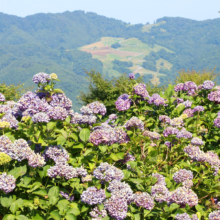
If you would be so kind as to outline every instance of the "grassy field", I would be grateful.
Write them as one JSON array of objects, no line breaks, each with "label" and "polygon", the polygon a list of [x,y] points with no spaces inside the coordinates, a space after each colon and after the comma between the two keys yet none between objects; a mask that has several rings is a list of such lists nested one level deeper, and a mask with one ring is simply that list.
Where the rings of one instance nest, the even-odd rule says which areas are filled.
[{"label": "grassy field", "polygon": [[[137,39],[138,38],[132,38],[126,39],[122,38],[104,37],[100,41],[89,45],[86,45],[80,48],[79,49],[88,53],[91,53],[93,58],[99,59],[103,64],[103,69],[104,75],[108,75],[116,77],[120,75],[119,71],[114,70],[112,61],[116,59],[122,61],[129,61],[133,63],[133,66],[129,68],[134,74],[148,75],[151,76],[151,82],[154,84],[160,84],[158,77],[160,68],[170,69],[173,65],[167,61],[163,59],[159,59],[156,64],[157,72],[156,72],[142,68],[142,63],[146,60],[142,59],[147,55],[149,55],[152,50],[156,52],[162,49],[164,49],[171,53],[173,52],[159,45],[155,45],[153,48]],[[112,48],[111,49],[111,45],[115,43],[120,43],[122,46],[116,49]],[[163,66],[159,65],[163,62],[164,64]]]}]

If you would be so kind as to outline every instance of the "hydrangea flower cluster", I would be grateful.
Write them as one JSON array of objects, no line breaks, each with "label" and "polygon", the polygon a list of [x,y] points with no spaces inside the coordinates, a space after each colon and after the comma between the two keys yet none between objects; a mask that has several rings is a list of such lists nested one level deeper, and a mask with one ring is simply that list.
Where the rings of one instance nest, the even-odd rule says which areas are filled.
[{"label": "hydrangea flower cluster", "polygon": [[156,185],[152,186],[151,191],[151,195],[154,199],[160,203],[164,202],[164,201],[168,202],[169,201],[170,193],[168,189],[165,185],[161,184],[154,184]]},{"label": "hydrangea flower cluster", "polygon": [[144,130],[144,123],[138,118],[134,116],[128,120],[125,124],[124,127],[128,130],[133,129],[131,128],[137,129]]},{"label": "hydrangea flower cluster", "polygon": [[196,106],[195,108],[194,106],[193,113],[198,112],[203,112],[204,110],[205,109],[201,106]]},{"label": "hydrangea flower cluster", "polygon": [[186,108],[190,108],[192,106],[192,102],[188,100],[185,101],[181,104],[184,104]]},{"label": "hydrangea flower cluster", "polygon": [[86,176],[81,178],[81,180],[84,184],[84,182],[88,182],[92,181],[92,175],[88,175]]},{"label": "hydrangea flower cluster", "polygon": [[90,135],[89,141],[95,145],[104,144],[111,145],[114,143],[126,143],[129,141],[129,137],[128,137],[126,132],[122,129],[124,128],[116,127],[112,128],[112,127],[107,125],[106,127],[102,126],[98,129],[94,130]]},{"label": "hydrangea flower cluster", "polygon": [[146,89],[146,85],[142,83],[139,84],[135,86],[134,87],[134,93],[144,98],[145,98],[149,97],[148,91]]},{"label": "hydrangea flower cluster", "polygon": [[209,90],[213,89],[214,85],[215,85],[213,81],[207,80],[208,81],[204,81],[202,85],[202,88],[208,90]]},{"label": "hydrangea flower cluster", "polygon": [[187,116],[189,117],[193,117],[194,116],[194,112],[193,109],[189,108],[187,110],[186,108],[183,112],[183,114],[189,115]]},{"label": "hydrangea flower cluster", "polygon": [[4,191],[6,194],[12,191],[13,191],[16,186],[16,178],[15,180],[14,176],[10,175],[7,175],[5,172],[1,174],[0,177],[0,190]]},{"label": "hydrangea flower cluster", "polygon": [[10,128],[15,128],[16,130],[18,126],[18,122],[16,118],[11,114],[7,112],[6,113],[6,114],[2,117],[0,121],[3,122],[9,122],[10,124]]},{"label": "hydrangea flower cluster", "polygon": [[161,185],[166,185],[165,178],[164,176],[158,173],[153,173],[152,176],[153,177],[157,178],[157,180],[156,184]]},{"label": "hydrangea flower cluster", "polygon": [[194,82],[190,81],[186,81],[188,82],[178,84],[174,87],[174,91],[177,92],[183,91],[188,93],[187,94],[191,96],[191,95],[195,94],[195,93],[197,90],[197,86]]},{"label": "hydrangea flower cluster", "polygon": [[95,123],[96,123],[97,117],[93,115],[83,115],[76,112],[76,113],[71,114],[71,121],[69,121],[73,124],[87,124],[91,125]]},{"label": "hydrangea flower cluster", "polygon": [[106,199],[105,190],[101,189],[99,190],[95,187],[89,187],[85,192],[84,190],[82,194],[81,195],[81,201],[90,205],[93,205],[102,204],[102,202]]},{"label": "hydrangea flower cluster", "polygon": [[68,117],[68,113],[66,109],[62,107],[56,106],[57,107],[53,107],[49,109],[47,113],[50,119],[58,120],[62,120],[63,121]]},{"label": "hydrangea flower cluster", "polygon": [[179,130],[176,136],[178,138],[183,138],[188,139],[192,138],[192,133],[188,131],[183,127],[180,131]]},{"label": "hydrangea flower cluster", "polygon": [[208,99],[211,101],[219,103],[220,101],[220,90],[215,90],[217,91],[212,91],[212,92],[208,94]]},{"label": "hydrangea flower cluster", "polygon": [[160,121],[165,124],[170,124],[171,119],[169,119],[171,118],[165,115],[160,115],[159,118]]},{"label": "hydrangea flower cluster", "polygon": [[184,122],[182,118],[180,117],[175,118],[171,119],[170,124],[171,126],[175,127],[180,128],[184,126]]},{"label": "hydrangea flower cluster", "polygon": [[152,140],[158,140],[162,137],[161,136],[159,133],[155,132],[147,131],[147,130],[143,132],[143,135],[148,137]]},{"label": "hydrangea flower cluster", "polygon": [[218,128],[220,128],[220,116],[218,116],[214,121],[214,125]]},{"label": "hydrangea flower cluster", "polygon": [[177,214],[175,217],[176,220],[199,220],[196,214],[194,214],[193,213],[192,218],[186,213],[182,213],[184,214]]},{"label": "hydrangea flower cluster", "polygon": [[204,145],[204,143],[200,138],[196,137],[195,137],[191,140],[191,144],[194,145],[198,146],[203,145]]},{"label": "hydrangea flower cluster", "polygon": [[220,219],[220,211],[213,211],[213,212],[209,214],[209,220],[216,220]]},{"label": "hydrangea flower cluster", "polygon": [[170,135],[175,135],[180,131],[176,128],[172,127],[167,127],[163,132],[164,137],[168,137]]},{"label": "hydrangea flower cluster", "polygon": [[38,153],[37,154],[33,153],[28,157],[28,165],[35,168],[38,167],[42,167],[47,163],[44,161],[44,157],[42,156]]},{"label": "hydrangea flower cluster", "polygon": [[11,161],[11,157],[6,154],[2,152],[0,152],[0,165],[3,165],[9,163]]},{"label": "hydrangea flower cluster", "polygon": [[5,102],[5,97],[1,92],[0,95],[0,102]]},{"label": "hydrangea flower cluster", "polygon": [[35,123],[43,122],[48,123],[50,120],[49,116],[45,113],[43,112],[38,112],[40,113],[36,113],[34,116],[33,114],[32,121]]},{"label": "hydrangea flower cluster", "polygon": [[182,83],[177,84],[174,88],[174,91],[177,92],[183,91],[183,88],[184,84]]},{"label": "hydrangea flower cluster", "polygon": [[70,110],[72,107],[72,101],[68,98],[67,98],[65,94],[61,93],[56,93],[51,96],[50,106],[55,107],[61,107],[67,110]]},{"label": "hydrangea flower cluster", "polygon": [[91,209],[93,210],[89,213],[91,217],[96,218],[98,218],[100,216],[103,218],[107,216],[107,213],[105,209],[103,209],[100,211],[98,207],[93,208],[95,209]]},{"label": "hydrangea flower cluster", "polygon": [[132,73],[130,73],[129,76],[130,79],[135,79],[135,75]]},{"label": "hydrangea flower cluster", "polygon": [[117,101],[115,103],[116,107],[118,111],[124,111],[128,110],[131,106],[132,101],[130,100],[132,99],[130,99],[128,94],[122,94],[122,95],[118,97]]},{"label": "hydrangea flower cluster", "polygon": [[138,192],[136,193],[135,193],[134,197],[134,201],[137,206],[140,207],[144,207],[145,209],[152,210],[154,207],[154,201],[153,197],[151,197],[148,193],[144,192]]},{"label": "hydrangea flower cluster", "polygon": [[108,182],[115,180],[113,179],[120,181],[124,178],[124,175],[122,171],[114,166],[111,165],[106,162],[105,163],[101,163],[100,166],[99,166],[94,170],[93,174],[95,178]]},{"label": "hydrangea flower cluster", "polygon": [[185,169],[180,169],[179,171],[174,173],[173,178],[176,183],[181,183],[187,180],[192,180],[193,178],[193,172]]},{"label": "hydrangea flower cluster", "polygon": [[96,102],[91,103],[86,106],[84,106],[80,109],[81,113],[87,115],[94,114],[98,114],[105,115],[106,113],[106,106],[105,108],[104,104],[103,104],[98,101],[94,101]]},{"label": "hydrangea flower cluster", "polygon": [[41,83],[45,83],[49,82],[50,78],[51,77],[47,74],[43,72],[41,72],[39,73],[34,75],[33,78],[33,82],[37,84]]},{"label": "hydrangea flower cluster", "polygon": [[50,146],[45,149],[44,154],[46,160],[51,159],[56,163],[61,161],[62,162],[67,162],[69,160],[69,156],[67,151],[63,148],[60,146]]},{"label": "hydrangea flower cluster", "polygon": [[157,106],[164,105],[162,106],[167,106],[166,102],[167,101],[158,94],[154,94],[150,97],[149,98],[148,103],[151,104],[153,104]]}]

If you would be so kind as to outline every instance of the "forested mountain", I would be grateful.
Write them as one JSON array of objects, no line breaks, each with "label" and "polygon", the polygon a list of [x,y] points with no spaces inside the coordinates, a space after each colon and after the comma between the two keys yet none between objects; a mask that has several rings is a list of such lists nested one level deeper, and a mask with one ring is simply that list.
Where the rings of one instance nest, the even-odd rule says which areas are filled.
[{"label": "forested mountain", "polygon": [[[103,71],[105,67],[103,63],[100,59],[96,59],[89,53],[80,50],[81,47],[98,42],[104,37],[120,38],[127,39],[134,38],[150,49],[140,66],[152,73],[157,73],[161,83],[167,83],[168,80],[172,81],[177,70],[183,68],[200,70],[204,68],[214,68],[216,65],[216,70],[220,72],[220,66],[219,62],[220,54],[220,19],[201,21],[179,18],[162,18],[157,20],[156,24],[150,25],[130,25],[124,22],[92,13],[86,13],[83,11],[77,11],[52,14],[37,14],[23,18],[6,14],[0,13],[0,82],[13,83],[21,82],[28,86],[31,85],[31,77],[38,72],[57,73],[61,81],[61,87],[74,102],[74,107],[78,108],[76,98],[80,90],[85,91],[87,87],[86,75],[84,70],[96,69],[109,78],[113,76],[110,71]],[[132,64],[128,64],[124,61],[117,62],[115,58],[112,62],[114,70],[120,74],[120,72],[132,68]],[[120,41],[116,48],[112,47],[112,50],[123,50],[120,46]],[[146,80],[150,80],[151,75],[147,75]]]}]

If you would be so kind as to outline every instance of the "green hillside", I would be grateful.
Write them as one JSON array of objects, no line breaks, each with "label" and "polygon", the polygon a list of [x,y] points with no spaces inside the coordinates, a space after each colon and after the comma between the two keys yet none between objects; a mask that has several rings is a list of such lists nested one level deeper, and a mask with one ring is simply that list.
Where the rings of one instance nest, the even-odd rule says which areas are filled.
[{"label": "green hillside", "polygon": [[[199,70],[205,68],[214,68],[216,65],[216,70],[220,71],[219,59],[220,55],[220,19],[201,21],[196,21],[180,18],[160,18],[155,24],[146,26],[141,24],[134,25],[130,25],[122,21],[109,18],[92,13],[86,13],[83,11],[77,11],[52,14],[37,14],[23,18],[0,13],[0,82],[13,83],[21,82],[28,86],[32,85],[31,81],[31,77],[38,72],[57,73],[62,82],[61,87],[73,101],[76,109],[79,107],[76,100],[80,90],[85,92],[88,84],[84,70],[95,69],[103,74],[108,78],[117,77],[123,72],[131,72],[144,74],[146,82],[150,80],[154,83],[167,84],[168,81],[172,81],[178,70],[182,68]],[[98,51],[96,55],[92,52],[92,44],[103,44],[98,50],[103,47],[107,47],[107,51],[103,54]],[[114,51],[109,53],[108,49]]]}]

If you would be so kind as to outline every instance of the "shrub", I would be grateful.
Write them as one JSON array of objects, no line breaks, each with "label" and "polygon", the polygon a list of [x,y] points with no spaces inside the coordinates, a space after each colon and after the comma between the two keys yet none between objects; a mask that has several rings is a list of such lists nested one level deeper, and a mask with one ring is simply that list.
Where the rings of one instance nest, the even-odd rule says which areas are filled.
[{"label": "shrub", "polygon": [[165,220],[178,219],[219,219],[219,193],[220,163],[219,155],[220,133],[220,94],[219,87],[214,87],[213,81],[206,81],[199,87],[193,82],[181,83],[175,86],[170,85],[163,93],[150,95],[144,83],[137,83],[134,79],[130,79],[131,83],[126,89],[127,93],[119,96],[116,103],[117,113],[106,116],[106,107],[100,102],[96,101],[80,108],[81,113],[74,113],[71,109],[71,102],[61,90],[55,88],[55,84],[58,80],[56,74],[37,73],[32,80],[38,85],[38,89],[35,93],[27,92],[15,103],[7,102],[0,106],[1,113],[0,126],[0,216],[3,220],[14,219],[89,219],[160,219]]}]

